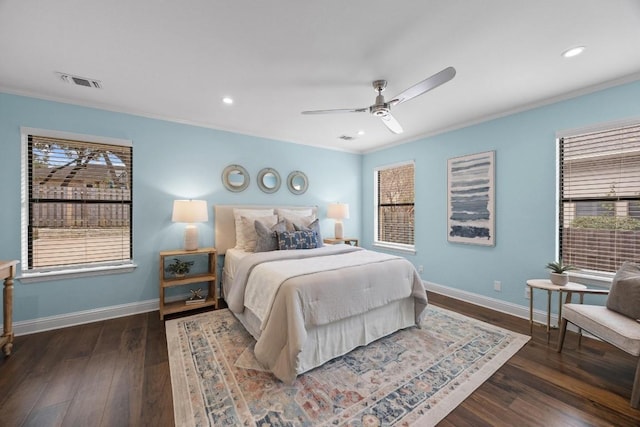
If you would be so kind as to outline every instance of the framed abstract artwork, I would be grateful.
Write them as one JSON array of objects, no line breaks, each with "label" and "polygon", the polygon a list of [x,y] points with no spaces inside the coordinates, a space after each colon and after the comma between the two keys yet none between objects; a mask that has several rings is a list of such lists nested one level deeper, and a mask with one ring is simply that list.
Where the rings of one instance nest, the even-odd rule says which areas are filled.
[{"label": "framed abstract artwork", "polygon": [[495,246],[495,151],[479,153],[448,159],[448,166],[447,195],[448,199],[447,234],[449,242],[491,246]]}]

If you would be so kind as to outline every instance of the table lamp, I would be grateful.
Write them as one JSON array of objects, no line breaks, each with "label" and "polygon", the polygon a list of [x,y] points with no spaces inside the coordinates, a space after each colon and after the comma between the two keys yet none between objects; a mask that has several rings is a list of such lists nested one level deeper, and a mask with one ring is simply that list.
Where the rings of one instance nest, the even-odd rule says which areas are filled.
[{"label": "table lamp", "polygon": [[175,200],[173,205],[172,222],[178,222],[187,223],[184,234],[184,250],[194,250],[198,249],[198,229],[194,223],[199,222],[208,222],[208,215],[207,204],[205,200]]},{"label": "table lamp", "polygon": [[335,238],[339,239],[343,239],[343,226],[342,219],[349,219],[349,205],[341,203],[333,203],[328,205],[327,213],[327,217],[335,220]]}]

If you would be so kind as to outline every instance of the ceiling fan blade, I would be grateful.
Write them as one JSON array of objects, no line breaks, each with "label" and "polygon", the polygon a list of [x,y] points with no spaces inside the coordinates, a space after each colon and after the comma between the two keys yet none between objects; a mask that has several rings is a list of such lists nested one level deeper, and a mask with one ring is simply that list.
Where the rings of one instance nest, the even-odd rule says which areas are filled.
[{"label": "ceiling fan blade", "polygon": [[395,134],[399,134],[403,133],[403,129],[402,127],[396,119],[389,113],[387,114],[381,117],[381,118],[383,122],[391,132]]},{"label": "ceiling fan blade", "polygon": [[392,99],[389,103],[391,105],[397,105],[421,95],[453,79],[456,74],[456,69],[452,67],[448,67],[407,89]]},{"label": "ceiling fan blade", "polygon": [[341,113],[362,112],[368,112],[370,108],[367,108],[342,109],[318,110],[304,111],[300,114],[310,115],[315,114],[337,114]]}]

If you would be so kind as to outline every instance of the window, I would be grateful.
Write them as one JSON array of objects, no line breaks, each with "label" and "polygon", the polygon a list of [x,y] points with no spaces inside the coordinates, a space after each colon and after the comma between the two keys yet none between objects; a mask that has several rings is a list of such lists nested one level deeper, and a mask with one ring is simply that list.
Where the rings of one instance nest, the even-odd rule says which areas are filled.
[{"label": "window", "polygon": [[132,147],[130,142],[56,132],[23,129],[23,203],[22,218],[23,228],[22,269],[24,273],[35,273],[69,271],[132,264]]},{"label": "window", "polygon": [[610,273],[616,272],[624,261],[640,259],[640,123],[566,136],[559,140],[560,185],[559,230],[560,254],[564,262],[591,272]]},{"label": "window", "polygon": [[401,249],[414,250],[414,234],[415,230],[414,209],[415,192],[414,187],[414,162],[412,162],[379,168],[375,170],[375,201],[376,205],[375,224],[375,244]]}]

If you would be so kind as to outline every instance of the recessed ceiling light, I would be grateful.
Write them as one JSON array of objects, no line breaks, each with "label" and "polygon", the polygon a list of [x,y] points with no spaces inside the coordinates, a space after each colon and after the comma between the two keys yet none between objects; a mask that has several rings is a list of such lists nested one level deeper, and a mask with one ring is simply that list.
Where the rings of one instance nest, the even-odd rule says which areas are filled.
[{"label": "recessed ceiling light", "polygon": [[356,133],[361,136],[365,134],[365,131],[364,130],[360,130]]},{"label": "recessed ceiling light", "polygon": [[583,46],[577,46],[566,50],[560,55],[565,58],[569,58],[574,57],[581,54],[585,49],[585,47]]},{"label": "recessed ceiling light", "polygon": [[228,104],[233,104],[233,99],[229,97],[225,97],[222,99],[223,103]]}]

